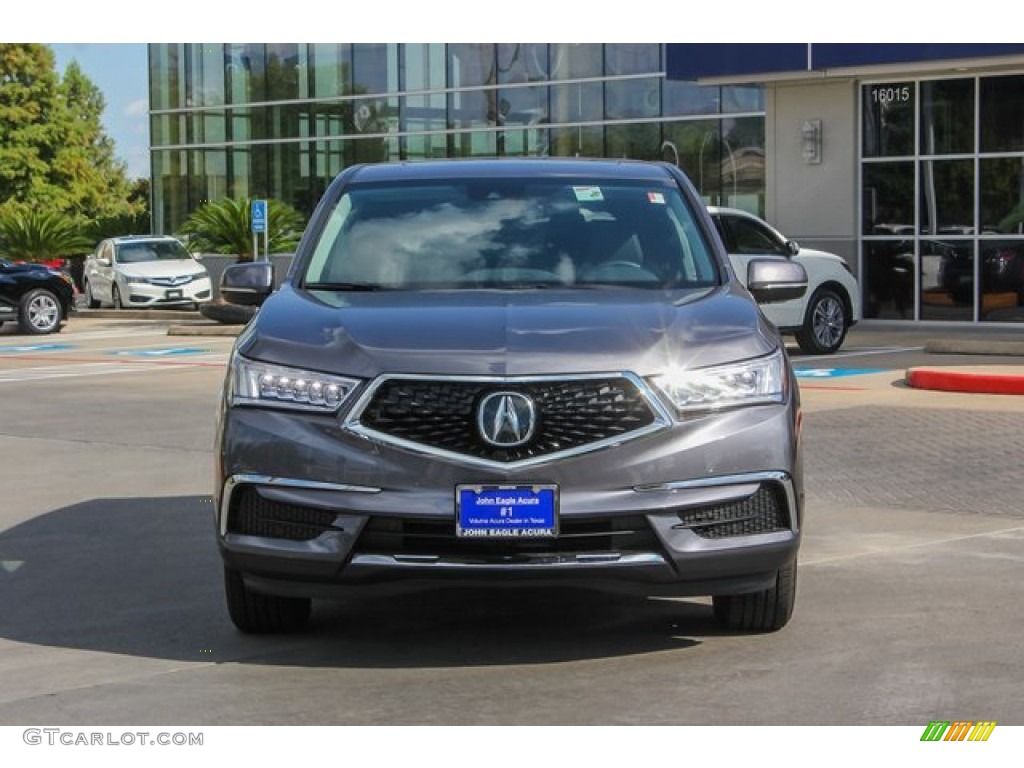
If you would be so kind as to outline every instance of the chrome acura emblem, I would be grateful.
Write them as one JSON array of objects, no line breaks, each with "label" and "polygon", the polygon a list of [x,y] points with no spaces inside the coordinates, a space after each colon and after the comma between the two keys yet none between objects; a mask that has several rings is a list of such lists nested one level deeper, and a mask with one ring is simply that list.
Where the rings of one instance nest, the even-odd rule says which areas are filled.
[{"label": "chrome acura emblem", "polygon": [[524,444],[532,437],[536,423],[534,402],[529,396],[514,392],[496,392],[488,395],[481,401],[478,409],[477,422],[478,430],[485,441],[492,445],[503,447],[513,447]]}]

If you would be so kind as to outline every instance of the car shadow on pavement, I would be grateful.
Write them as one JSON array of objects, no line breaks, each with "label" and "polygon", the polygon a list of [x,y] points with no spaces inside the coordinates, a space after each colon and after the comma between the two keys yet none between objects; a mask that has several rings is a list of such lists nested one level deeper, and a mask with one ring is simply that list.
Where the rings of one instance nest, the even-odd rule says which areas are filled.
[{"label": "car shadow on pavement", "polygon": [[410,592],[384,598],[364,596],[337,601],[317,601],[307,630],[293,635],[253,637],[240,634],[228,620],[222,589],[222,570],[215,543],[210,497],[175,497],[90,500],[61,508],[0,532],[0,638],[22,643],[121,654],[149,658],[318,667],[392,668],[546,663],[684,649],[700,645],[698,638],[721,634],[706,602],[643,598],[567,589],[444,589]]}]

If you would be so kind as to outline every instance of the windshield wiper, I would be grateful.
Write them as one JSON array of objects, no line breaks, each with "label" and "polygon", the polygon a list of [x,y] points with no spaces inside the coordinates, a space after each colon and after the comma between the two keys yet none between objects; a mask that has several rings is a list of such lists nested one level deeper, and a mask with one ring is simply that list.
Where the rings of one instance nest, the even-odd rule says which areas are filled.
[{"label": "windshield wiper", "polygon": [[384,286],[372,283],[340,282],[308,282],[303,285],[303,288],[311,290],[355,291],[370,291],[385,290]]}]

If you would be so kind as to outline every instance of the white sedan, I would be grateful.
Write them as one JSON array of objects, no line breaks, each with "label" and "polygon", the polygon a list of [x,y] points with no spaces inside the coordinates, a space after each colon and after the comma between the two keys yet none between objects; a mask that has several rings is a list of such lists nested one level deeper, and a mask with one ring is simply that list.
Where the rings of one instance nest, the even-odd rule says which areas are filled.
[{"label": "white sedan", "polygon": [[803,265],[808,276],[808,288],[803,298],[761,306],[765,316],[783,332],[794,334],[802,351],[811,354],[831,354],[840,348],[850,327],[861,319],[861,299],[858,284],[845,261],[835,254],[800,247],[795,241],[789,240],[761,219],[743,210],[709,206],[708,210],[730,257],[734,269],[745,283],[748,261],[757,258],[794,259]]},{"label": "white sedan", "polygon": [[102,241],[85,263],[83,279],[86,298],[90,308],[97,308],[104,304],[112,304],[115,308],[140,307],[194,306],[211,300],[212,290],[210,277],[205,267],[197,261],[177,239],[167,236],[148,235],[119,237]]}]

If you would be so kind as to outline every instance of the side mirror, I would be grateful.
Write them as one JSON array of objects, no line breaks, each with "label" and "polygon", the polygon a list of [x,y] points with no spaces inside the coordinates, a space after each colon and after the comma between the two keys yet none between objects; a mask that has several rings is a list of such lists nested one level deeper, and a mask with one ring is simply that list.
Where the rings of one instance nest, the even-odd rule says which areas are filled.
[{"label": "side mirror", "polygon": [[755,259],[748,262],[748,272],[747,287],[758,303],[771,303],[787,301],[800,298],[805,294],[807,287],[807,275],[803,266],[796,262],[779,260]]},{"label": "side mirror", "polygon": [[799,242],[792,240],[787,240],[785,246],[786,244],[786,249],[789,255],[794,256],[798,255],[800,249]]},{"label": "side mirror", "polygon": [[273,291],[274,279],[274,269],[271,263],[262,261],[230,265],[224,270],[220,282],[220,293],[225,300],[233,304],[253,306],[262,304]]},{"label": "side mirror", "polygon": [[105,258],[99,258],[95,261],[99,266],[106,267],[110,267],[111,263],[109,259]]}]

